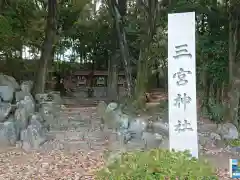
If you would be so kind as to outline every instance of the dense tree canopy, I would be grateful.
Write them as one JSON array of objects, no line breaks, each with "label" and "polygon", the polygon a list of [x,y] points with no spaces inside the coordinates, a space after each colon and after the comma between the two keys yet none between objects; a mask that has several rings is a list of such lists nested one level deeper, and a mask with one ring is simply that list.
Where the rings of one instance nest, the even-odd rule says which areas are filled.
[{"label": "dense tree canopy", "polygon": [[[64,67],[72,68],[76,67],[100,69],[110,69],[112,79],[108,81],[110,89],[116,88],[116,78],[119,70],[124,70],[127,78],[128,88],[128,95],[138,104],[142,104],[142,97],[146,91],[161,84],[166,88],[167,82],[167,14],[173,12],[196,11],[197,72],[199,97],[206,112],[211,114],[212,120],[228,119],[238,125],[238,110],[240,94],[239,76],[240,58],[240,25],[240,0],[228,0],[216,1],[194,0],[190,1],[184,0],[173,1],[167,0],[92,0],[0,0],[0,57],[2,61],[0,70],[19,77],[16,71],[7,67],[19,66],[21,70],[27,70],[37,68],[37,66],[26,66],[22,61],[27,59],[24,54],[32,54],[30,58],[46,64],[39,69],[46,69],[40,72],[46,75],[47,69],[59,67],[64,59],[72,63],[65,63]],[[52,50],[43,50],[46,43]],[[79,65],[79,61],[90,64],[87,66]],[[37,86],[41,85],[45,80],[39,80]],[[40,91],[45,90],[42,86]]]}]

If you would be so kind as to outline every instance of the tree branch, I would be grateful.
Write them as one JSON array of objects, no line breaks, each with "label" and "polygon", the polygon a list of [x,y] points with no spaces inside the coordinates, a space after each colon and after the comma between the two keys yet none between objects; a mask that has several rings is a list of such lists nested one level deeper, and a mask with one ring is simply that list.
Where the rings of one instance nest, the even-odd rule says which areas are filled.
[{"label": "tree branch", "polygon": [[145,4],[143,0],[137,0],[137,3],[144,8],[145,11],[148,12],[148,5],[147,7],[146,2]]}]

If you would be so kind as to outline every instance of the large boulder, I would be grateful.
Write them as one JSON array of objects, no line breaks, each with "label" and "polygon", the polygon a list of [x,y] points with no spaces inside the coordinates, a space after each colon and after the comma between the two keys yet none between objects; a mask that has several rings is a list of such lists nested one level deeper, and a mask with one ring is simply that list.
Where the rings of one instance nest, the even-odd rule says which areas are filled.
[{"label": "large boulder", "polygon": [[43,118],[40,113],[36,112],[35,113],[34,112],[30,118],[30,122],[39,121],[40,123],[44,123],[45,122]]},{"label": "large boulder", "polygon": [[46,133],[42,125],[39,121],[32,119],[29,126],[28,125],[27,129],[21,131],[21,135],[22,147],[25,151],[36,150],[38,150],[43,143],[46,142],[47,138],[46,137]]},{"label": "large boulder", "polygon": [[130,121],[129,128],[130,129],[128,129],[132,136],[133,137],[140,139],[142,137],[142,133],[147,130],[148,126],[148,121],[143,117],[138,117]]},{"label": "large boulder", "polygon": [[235,126],[231,123],[224,123],[226,124],[219,125],[218,130],[217,128],[217,133],[221,135],[223,139],[228,140],[237,139],[239,138],[239,134],[237,129],[236,126]]},{"label": "large boulder", "polygon": [[169,136],[169,128],[168,123],[166,123],[162,121],[154,121],[156,122],[152,122],[151,125],[152,128],[154,133],[157,133],[162,134],[166,136]]},{"label": "large boulder", "polygon": [[16,109],[14,116],[15,121],[16,121],[15,123],[17,136],[18,138],[20,137],[20,133],[23,129],[27,128],[28,124],[28,115],[26,109],[24,107],[20,107]]},{"label": "large boulder", "polygon": [[54,103],[50,102],[44,102],[46,103],[42,103],[41,106],[39,110],[39,112],[41,116],[45,122],[45,125],[51,128],[58,127],[59,127],[59,123],[58,119],[59,121],[58,115],[59,117],[59,109],[56,108]]},{"label": "large boulder", "polygon": [[121,113],[123,114],[116,114],[116,116],[115,117],[117,122],[118,122],[120,130],[121,129],[128,129],[129,127],[130,116],[126,115],[128,114]]},{"label": "large boulder", "polygon": [[30,96],[25,96],[24,99],[17,103],[17,109],[15,110],[15,114],[14,114],[16,122],[17,135],[19,138],[21,130],[26,129],[29,123],[29,121],[28,123],[30,117],[35,113],[35,104]]},{"label": "large boulder", "polygon": [[16,93],[15,91],[15,96],[16,102],[21,102],[19,101],[24,100],[24,99],[27,95],[28,97],[32,99],[30,100],[34,102],[34,99],[32,95],[28,92],[21,91],[17,91]]},{"label": "large boulder", "polygon": [[12,77],[11,76],[5,75],[1,73],[0,74],[0,86],[7,86],[11,87],[16,90],[19,90],[20,88],[20,87],[16,80]]},{"label": "large boulder", "polygon": [[107,105],[109,106],[106,109],[105,113],[103,117],[104,124],[109,127],[112,128],[120,130],[121,129],[128,129],[129,125],[130,116],[129,116],[121,111],[121,109],[116,107],[116,104],[115,104],[112,106]]},{"label": "large boulder", "polygon": [[97,107],[97,115],[101,117],[102,119],[104,117],[107,106],[107,104],[103,101],[99,102],[99,103]]},{"label": "large boulder", "polygon": [[119,127],[118,122],[117,120],[116,122],[116,117],[114,113],[115,112],[108,112],[104,114],[102,118],[103,118],[102,121],[102,122],[104,125],[104,127],[107,127],[113,129],[117,129]]},{"label": "large boulder", "polygon": [[142,138],[144,142],[145,148],[148,149],[159,148],[160,145],[163,139],[162,135],[161,135],[157,133],[143,132],[142,137]]},{"label": "large boulder", "polygon": [[0,86],[0,99],[1,99],[5,102],[12,102],[14,95],[14,93],[15,89],[11,86]]},{"label": "large boulder", "polygon": [[27,115],[28,117],[34,113],[35,111],[35,103],[31,97],[32,96],[25,96],[23,101],[22,99],[18,104],[18,106],[26,109]]},{"label": "large boulder", "polygon": [[21,91],[30,93],[33,87],[33,81],[23,81],[20,86],[21,87]]},{"label": "large boulder", "polygon": [[0,142],[1,146],[4,146],[15,145],[16,141],[17,141],[17,137],[15,125],[13,119],[9,118],[10,119],[4,122],[5,123],[0,123]]},{"label": "large boulder", "polygon": [[110,102],[112,103],[109,103],[106,109],[106,113],[111,112],[117,109],[118,108],[118,104],[114,102]]},{"label": "large boulder", "polygon": [[211,137],[209,132],[198,132],[198,144],[202,146],[200,147],[209,148],[214,147],[216,143],[217,142],[213,139]]},{"label": "large boulder", "polygon": [[10,113],[12,109],[12,105],[9,103],[2,103],[4,102],[0,103],[0,122],[1,122],[5,121],[8,116]]},{"label": "large boulder", "polygon": [[16,101],[19,102],[22,100],[24,100],[27,95],[28,99],[30,98],[33,103],[34,101],[34,99],[32,95],[31,96],[31,91],[33,84],[33,82],[31,81],[23,81],[21,85],[21,91],[17,91],[15,94]]}]

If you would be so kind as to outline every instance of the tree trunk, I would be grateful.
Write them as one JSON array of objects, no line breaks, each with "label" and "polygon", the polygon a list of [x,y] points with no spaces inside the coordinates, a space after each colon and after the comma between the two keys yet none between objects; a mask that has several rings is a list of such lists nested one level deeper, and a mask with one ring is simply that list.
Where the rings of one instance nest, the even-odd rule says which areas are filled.
[{"label": "tree trunk", "polygon": [[232,10],[233,6],[231,3],[229,13],[229,90],[230,88],[229,97],[229,107],[228,111],[229,119],[233,124],[239,128],[238,116],[239,112],[239,108],[240,88],[240,64],[239,59],[237,62],[237,48],[238,44],[239,24],[238,20],[234,14]]},{"label": "tree trunk", "polygon": [[158,66],[158,62],[156,59],[155,62],[154,66],[156,70],[155,79],[156,77],[156,87],[159,88],[160,88],[160,75]]},{"label": "tree trunk", "polygon": [[4,0],[0,0],[0,13],[1,15],[4,8],[5,2]]},{"label": "tree trunk", "polygon": [[146,92],[147,85],[150,67],[149,60],[149,49],[151,45],[153,36],[154,36],[156,29],[156,18],[158,11],[157,4],[158,6],[158,1],[156,0],[148,0],[146,4],[142,1],[140,1],[140,8],[145,10],[146,18],[147,35],[145,35],[140,39],[142,39],[140,47],[140,52],[138,61],[137,66],[137,80],[135,90],[135,99],[137,100],[137,104],[141,106],[142,106],[144,102],[144,98],[143,98]]},{"label": "tree trunk", "polygon": [[125,74],[127,86],[127,94],[129,98],[132,96],[132,91],[133,93],[132,86],[133,83],[132,78],[132,74],[130,64],[129,51],[127,42],[126,37],[124,26],[123,24],[124,16],[126,13],[126,0],[118,1],[118,3],[117,4],[116,0],[108,0],[108,3],[110,10],[111,13],[115,22],[114,22],[116,26],[116,31],[117,33],[120,50],[121,58],[123,63]]},{"label": "tree trunk", "polygon": [[108,67],[108,96],[111,101],[116,101],[118,96],[118,70],[117,65],[116,58],[115,56],[111,56],[109,60]]},{"label": "tree trunk", "polygon": [[205,112],[209,112],[209,106],[210,90],[210,79],[209,79],[207,71],[204,71],[203,74],[203,78],[202,76],[203,82],[203,101],[201,106],[203,106],[200,108],[204,108],[202,109],[207,111]]},{"label": "tree trunk", "polygon": [[41,55],[39,62],[38,73],[36,79],[35,90],[34,88],[35,93],[44,93],[45,89],[45,84],[47,76],[48,64],[52,57],[52,53],[54,41],[56,34],[56,24],[57,4],[57,0],[48,0],[48,14],[46,27],[45,32],[45,38],[42,46]]},{"label": "tree trunk", "polygon": [[107,64],[108,70],[108,77],[107,81],[108,89],[108,97],[110,101],[116,101],[118,96],[118,65],[116,53],[118,51],[116,51],[118,47],[118,39],[116,36],[116,23],[114,20],[113,24],[112,35],[111,41],[112,39],[112,45],[111,52],[112,52],[109,59],[108,60],[108,66]]},{"label": "tree trunk", "polygon": [[137,67],[137,75],[135,91],[135,98],[139,107],[143,107],[145,103],[145,98],[142,97],[145,97],[147,83],[148,81],[148,76],[149,66],[147,56],[148,58],[148,49],[141,49],[140,52]]}]

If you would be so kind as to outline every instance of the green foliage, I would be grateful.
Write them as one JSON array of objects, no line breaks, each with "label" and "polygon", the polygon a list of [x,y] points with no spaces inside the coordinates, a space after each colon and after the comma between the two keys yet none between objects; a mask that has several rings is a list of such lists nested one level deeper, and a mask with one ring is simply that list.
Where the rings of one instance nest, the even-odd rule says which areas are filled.
[{"label": "green foliage", "polygon": [[[201,90],[207,88],[204,82],[208,81],[215,85],[210,89],[210,92],[229,84],[229,61],[228,54],[229,46],[228,41],[229,31],[229,8],[214,1],[196,0],[192,1],[182,0],[171,2],[172,4],[168,5],[161,1],[156,21],[156,26],[152,38],[149,37],[148,28],[151,20],[148,19],[147,12],[136,0],[128,0],[128,8],[127,13],[124,19],[124,26],[132,64],[132,71],[137,73],[136,66],[138,62],[141,43],[149,38],[151,41],[144,59],[148,61],[146,70],[138,71],[144,74],[142,71],[150,71],[146,74],[152,75],[152,79],[158,79],[154,76],[158,73],[161,78],[167,78],[167,14],[170,12],[177,12],[196,11],[196,26],[197,72],[198,86]],[[57,25],[58,31],[54,47],[55,53],[55,60],[64,59],[63,55],[67,50],[72,49],[68,57],[72,63],[54,63],[55,70],[65,74],[83,67],[73,61],[90,60],[95,63],[92,65],[89,63],[83,66],[89,69],[107,69],[108,60],[114,55],[118,61],[118,67],[122,68],[119,52],[119,46],[117,40],[117,36],[112,19],[105,1],[102,1],[97,12],[95,2],[100,1],[80,0],[71,1],[67,0],[62,0],[58,2],[58,16]],[[34,55],[39,54],[44,37],[44,30],[46,22],[47,8],[47,0],[8,0],[3,2],[0,8],[0,59],[7,59],[8,67],[12,67],[13,64],[19,67],[18,69],[24,70],[29,68],[23,68],[20,60],[18,64],[15,60],[19,60],[21,48],[24,46],[30,47]],[[213,99],[208,106],[208,110],[207,115],[214,121],[220,123],[223,119],[224,105],[216,103],[216,94],[211,92],[209,98]],[[137,102],[128,102],[135,112]],[[147,78],[143,78],[147,83],[152,82]],[[207,73],[206,78],[202,76]],[[166,108],[160,108],[161,110]]]},{"label": "green foliage", "polygon": [[209,101],[209,103],[205,109],[204,115],[208,117],[209,119],[218,124],[222,123],[224,121],[224,117],[226,112],[226,108],[225,104],[220,104],[222,103],[215,102],[213,98],[210,98]]},{"label": "green foliage", "polygon": [[6,18],[6,17],[0,15],[0,25],[1,23],[0,30],[0,36],[3,36],[10,35],[11,31],[12,33],[12,28],[10,24],[9,24],[7,19]]},{"label": "green foliage", "polygon": [[139,151],[126,153],[122,154],[121,158],[116,160],[111,164],[107,167],[99,171],[97,175],[97,179],[102,180],[108,179],[111,180],[158,180],[167,178],[174,179],[178,177],[181,179],[195,180],[196,179],[217,179],[214,174],[213,170],[207,162],[193,158],[192,159],[188,152],[171,152],[167,150],[157,149],[153,149],[153,150],[142,152]]},{"label": "green foliage", "polygon": [[240,139],[235,139],[233,140],[229,140],[228,143],[230,146],[235,147],[240,147]]}]

